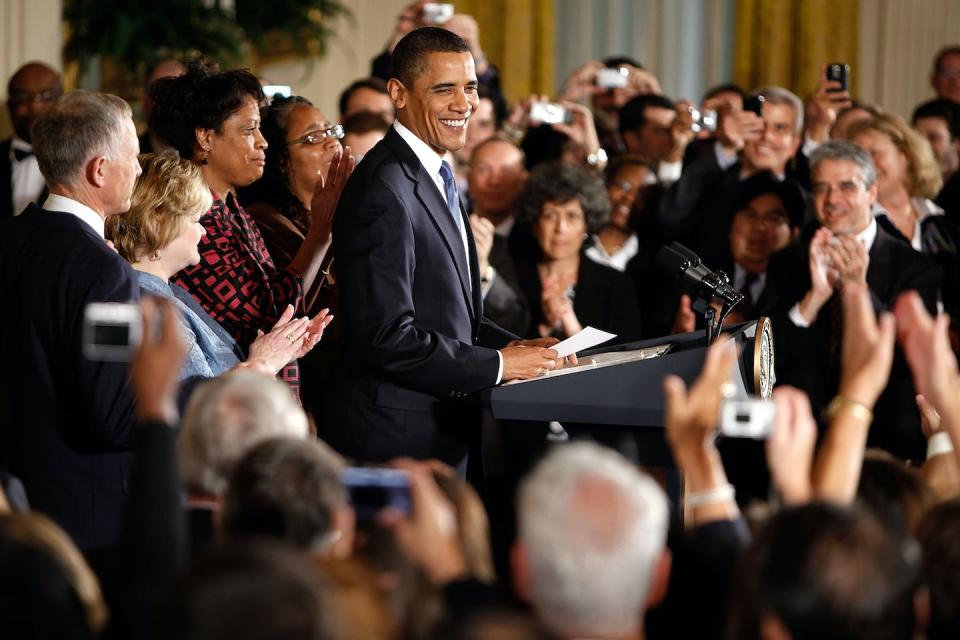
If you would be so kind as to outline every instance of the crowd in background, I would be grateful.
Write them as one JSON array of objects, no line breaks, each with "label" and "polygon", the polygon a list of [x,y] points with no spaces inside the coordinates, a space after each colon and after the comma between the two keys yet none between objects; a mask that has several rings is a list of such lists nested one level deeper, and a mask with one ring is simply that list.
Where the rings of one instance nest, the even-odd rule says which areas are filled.
[{"label": "crowd in background", "polygon": [[[735,347],[722,338],[708,349],[701,373],[690,386],[672,375],[663,381],[665,438],[685,488],[679,505],[631,454],[567,435],[559,425],[531,424],[518,442],[485,421],[481,433],[504,441],[481,473],[436,460],[349,459],[350,415],[331,412],[335,378],[354,354],[345,348],[332,228],[353,170],[396,125],[392,47],[425,23],[421,1],[405,9],[370,75],[341,90],[337,114],[324,114],[302,95],[265,95],[262,78],[200,60],[161,59],[146,72],[142,108],[148,126],[138,140],[128,104],[113,95],[65,90],[59,73],[40,62],[25,65],[9,80],[8,101],[15,136],[0,144],[0,296],[10,306],[0,324],[0,623],[13,637],[304,638],[955,638],[960,632],[960,371],[956,360],[960,300],[960,46],[945,47],[931,63],[934,98],[917,106],[909,120],[862,101],[827,69],[805,97],[781,87],[719,85],[699,97],[665,96],[654,71],[625,56],[588,62],[571,73],[557,95],[507,100],[472,17],[457,13],[442,26],[463,38],[475,63],[478,105],[467,118],[466,146],[448,154],[476,259],[484,316],[517,337],[563,340],[591,326],[614,334],[613,345],[703,330],[695,288],[657,266],[657,251],[680,241],[745,296],[726,320],[731,325],[766,317],[773,323],[777,381],[772,432],[760,442],[716,436]],[[143,336],[130,361],[92,360],[83,351],[82,314],[85,303],[141,301]],[[409,507],[362,511],[342,482],[347,467],[372,463],[401,472],[409,488]]]}]

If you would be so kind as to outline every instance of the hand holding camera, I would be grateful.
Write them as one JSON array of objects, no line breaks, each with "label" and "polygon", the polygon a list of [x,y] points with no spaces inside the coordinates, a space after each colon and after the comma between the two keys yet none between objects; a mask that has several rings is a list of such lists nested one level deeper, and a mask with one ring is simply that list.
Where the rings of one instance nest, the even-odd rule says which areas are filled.
[{"label": "hand holding camera", "polygon": [[835,63],[821,66],[821,73],[814,92],[808,103],[807,116],[807,133],[812,140],[823,143],[829,139],[830,130],[835,122],[839,111],[848,108],[852,105],[849,89],[850,66],[842,63]]},{"label": "hand holding camera", "polygon": [[743,111],[727,108],[720,111],[718,115],[717,132],[717,139],[727,152],[736,153],[742,150],[746,142],[759,139],[763,134],[765,124],[761,113],[757,113],[762,107],[762,103],[750,104],[745,99]]}]

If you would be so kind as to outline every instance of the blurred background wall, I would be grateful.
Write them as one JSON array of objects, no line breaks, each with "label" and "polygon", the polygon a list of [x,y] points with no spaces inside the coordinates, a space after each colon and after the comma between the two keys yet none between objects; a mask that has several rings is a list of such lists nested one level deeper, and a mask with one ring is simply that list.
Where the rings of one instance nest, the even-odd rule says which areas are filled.
[{"label": "blurred background wall", "polygon": [[[732,80],[749,87],[777,83],[804,95],[812,89],[821,62],[850,62],[855,96],[907,116],[916,104],[932,95],[928,80],[933,54],[944,45],[960,43],[960,0],[456,0],[457,10],[475,15],[481,27],[481,39],[489,59],[499,66],[507,95],[513,100],[531,92],[553,93],[569,72],[587,60],[622,54],[631,55],[659,76],[666,95],[698,100],[708,86]],[[351,80],[368,75],[370,60],[381,51],[406,0],[344,0],[353,18],[337,17],[332,23],[334,34],[325,57],[307,62],[294,55],[251,57],[255,72],[272,83],[293,85],[295,91],[314,101],[329,118],[337,118],[336,97]],[[0,100],[6,97],[6,78],[24,62],[37,59],[63,69],[62,46],[70,27],[62,21],[63,0],[0,0]],[[78,86],[118,91],[95,68],[81,77],[75,65],[67,68],[68,89]],[[0,138],[10,135],[6,109],[0,115]]]}]

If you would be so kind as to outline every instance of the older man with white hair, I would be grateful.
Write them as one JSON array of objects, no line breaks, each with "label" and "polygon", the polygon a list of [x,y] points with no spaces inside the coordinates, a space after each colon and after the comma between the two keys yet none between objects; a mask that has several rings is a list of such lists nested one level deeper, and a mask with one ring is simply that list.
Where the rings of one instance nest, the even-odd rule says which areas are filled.
[{"label": "older man with white hair", "polygon": [[82,353],[84,308],[91,302],[128,302],[138,300],[137,281],[131,268],[104,240],[104,224],[107,217],[127,211],[140,166],[137,160],[139,147],[129,105],[117,96],[79,91],[66,94],[52,103],[30,130],[33,149],[50,195],[41,207],[29,205],[21,215],[0,224],[0,297],[6,308],[0,319],[0,464],[24,481],[32,506],[55,519],[83,550],[111,547],[119,540],[133,461],[134,416],[126,363],[90,361]]},{"label": "older man with white hair", "polygon": [[642,638],[644,611],[664,597],[670,568],[670,553],[666,546],[668,507],[664,493],[655,482],[614,451],[590,443],[580,442],[558,447],[542,461],[521,485],[518,499],[518,539],[511,556],[517,593],[530,602],[539,619],[559,637],[616,640]]}]

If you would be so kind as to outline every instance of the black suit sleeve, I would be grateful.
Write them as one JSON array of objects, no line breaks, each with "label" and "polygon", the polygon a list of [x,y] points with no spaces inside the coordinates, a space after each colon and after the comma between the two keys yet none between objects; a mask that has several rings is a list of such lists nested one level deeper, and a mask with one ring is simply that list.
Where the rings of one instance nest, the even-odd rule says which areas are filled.
[{"label": "black suit sleeve", "polygon": [[345,331],[351,332],[351,344],[362,345],[362,352],[352,356],[361,358],[365,367],[405,387],[445,395],[451,390],[472,393],[495,384],[500,359],[495,350],[472,345],[447,336],[433,328],[418,325],[413,284],[417,258],[413,226],[404,202],[383,182],[366,186],[363,196],[353,200],[351,211],[345,212],[335,235],[339,283],[344,303],[342,307]]},{"label": "black suit sleeve", "polygon": [[718,163],[715,152],[711,148],[708,152],[704,152],[691,164],[685,166],[681,177],[664,192],[659,203],[658,222],[664,237],[669,241],[684,233],[693,231],[694,220],[703,197],[709,195],[722,181],[724,172]]}]

